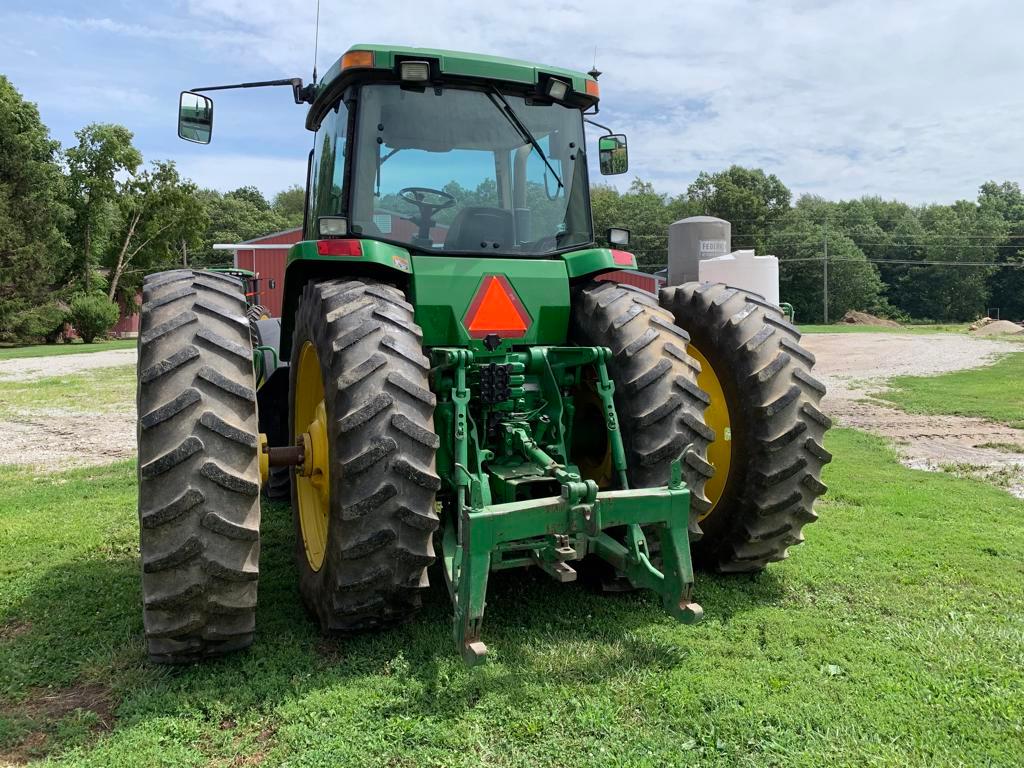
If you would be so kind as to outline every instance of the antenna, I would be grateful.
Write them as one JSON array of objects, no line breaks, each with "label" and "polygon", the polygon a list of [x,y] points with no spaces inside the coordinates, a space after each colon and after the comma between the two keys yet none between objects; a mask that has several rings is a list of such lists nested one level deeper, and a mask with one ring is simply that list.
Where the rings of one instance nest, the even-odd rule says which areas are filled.
[{"label": "antenna", "polygon": [[312,84],[315,85],[317,81],[317,65],[318,43],[319,26],[320,4],[320,0],[317,0],[316,5],[316,19],[315,26],[314,49],[314,60],[312,78]]}]

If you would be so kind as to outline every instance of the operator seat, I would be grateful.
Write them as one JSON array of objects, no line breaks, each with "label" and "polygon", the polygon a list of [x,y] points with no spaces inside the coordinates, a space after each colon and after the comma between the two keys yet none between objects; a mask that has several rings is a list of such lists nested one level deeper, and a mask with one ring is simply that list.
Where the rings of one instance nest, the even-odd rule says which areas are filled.
[{"label": "operator seat", "polygon": [[493,249],[496,245],[504,249],[508,249],[514,246],[514,220],[512,211],[499,208],[479,206],[470,206],[461,209],[456,215],[448,231],[445,241],[445,250],[454,251],[476,251],[481,252],[485,249]]}]

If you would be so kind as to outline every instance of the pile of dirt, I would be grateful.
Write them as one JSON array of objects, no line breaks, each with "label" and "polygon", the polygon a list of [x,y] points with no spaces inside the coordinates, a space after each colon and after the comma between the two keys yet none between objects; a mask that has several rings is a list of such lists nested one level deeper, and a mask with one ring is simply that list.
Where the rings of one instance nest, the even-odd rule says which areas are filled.
[{"label": "pile of dirt", "polygon": [[1024,328],[1016,323],[1005,320],[990,321],[987,323],[978,323],[976,328],[972,325],[971,330],[975,335],[984,336],[1007,334],[1019,334],[1024,333]]},{"label": "pile of dirt", "polygon": [[900,327],[900,324],[892,320],[872,315],[868,313],[853,310],[849,310],[839,322],[845,324],[871,326]]}]

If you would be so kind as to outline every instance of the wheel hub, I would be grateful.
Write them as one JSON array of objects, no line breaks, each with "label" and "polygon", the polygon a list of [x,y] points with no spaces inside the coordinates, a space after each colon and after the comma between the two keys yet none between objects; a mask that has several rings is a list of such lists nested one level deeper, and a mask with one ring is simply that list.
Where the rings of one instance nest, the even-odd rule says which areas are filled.
[{"label": "wheel hub", "polygon": [[707,460],[715,467],[715,474],[705,482],[705,493],[712,506],[698,520],[703,520],[713,513],[724,492],[730,470],[732,447],[732,437],[731,420],[728,404],[720,379],[712,366],[698,348],[691,343],[688,347],[688,353],[700,363],[701,371],[697,378],[697,384],[710,398],[710,402],[704,414],[705,422],[715,433],[715,438],[709,445],[707,451]]},{"label": "wheel hub", "polygon": [[311,569],[316,572],[322,567],[326,552],[330,502],[330,468],[326,410],[320,362],[313,344],[307,340],[301,349],[296,374],[293,422],[295,426],[294,442],[303,447],[302,462],[296,467],[295,479],[298,513],[306,556]]}]

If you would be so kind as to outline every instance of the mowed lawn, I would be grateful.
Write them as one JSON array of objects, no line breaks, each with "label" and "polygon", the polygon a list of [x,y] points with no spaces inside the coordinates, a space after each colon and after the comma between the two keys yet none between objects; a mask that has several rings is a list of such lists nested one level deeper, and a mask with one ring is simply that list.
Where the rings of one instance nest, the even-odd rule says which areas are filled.
[{"label": "mowed lawn", "polygon": [[892,379],[889,383],[890,389],[878,395],[906,411],[930,414],[947,414],[979,417],[1001,422],[1024,430],[1024,352],[1018,352],[1004,358],[991,366],[928,377],[903,376]]},{"label": "mowed lawn", "polygon": [[114,339],[85,344],[80,342],[46,345],[34,345],[15,347],[0,347],[0,361],[7,360],[40,357],[59,356],[69,354],[77,354],[126,349],[134,349],[137,344],[137,339]]},{"label": "mowed lawn", "polygon": [[47,755],[56,764],[111,766],[351,765],[370,766],[968,765],[1024,765],[1024,504],[988,484],[902,468],[879,440],[851,431],[834,430],[827,441],[836,458],[826,471],[830,492],[819,505],[820,519],[788,560],[755,577],[699,576],[698,595],[707,617],[699,627],[679,626],[664,616],[650,594],[598,595],[577,584],[561,586],[536,573],[504,573],[493,577],[484,634],[492,653],[488,667],[465,669],[452,648],[449,604],[438,573],[418,622],[388,634],[328,642],[318,636],[297,603],[289,511],[281,505],[265,507],[258,641],[250,651],[223,661],[181,668],[154,667],[144,659],[139,598],[134,466],[129,463],[36,477],[0,467],[0,764]]}]

